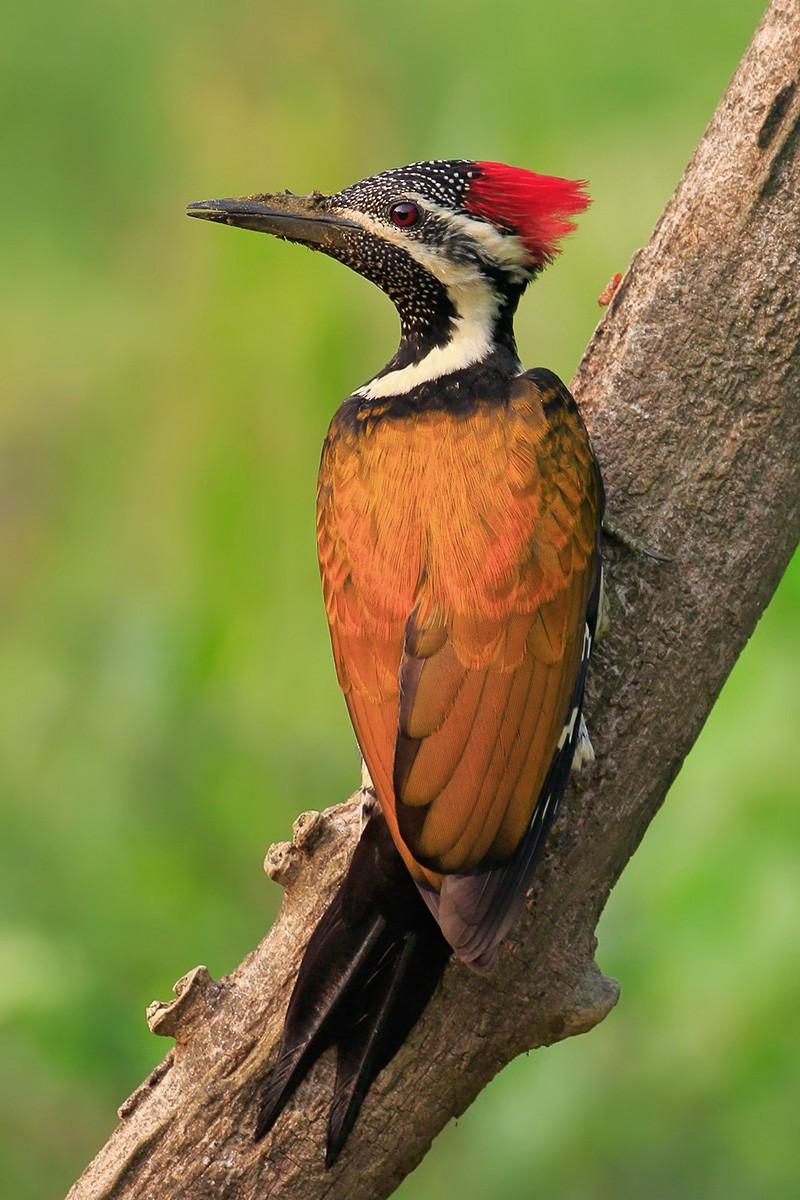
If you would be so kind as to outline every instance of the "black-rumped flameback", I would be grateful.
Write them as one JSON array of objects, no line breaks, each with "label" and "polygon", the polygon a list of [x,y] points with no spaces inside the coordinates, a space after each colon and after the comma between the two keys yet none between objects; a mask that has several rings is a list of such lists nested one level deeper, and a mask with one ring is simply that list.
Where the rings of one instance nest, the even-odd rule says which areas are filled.
[{"label": "black-rumped flameback", "polygon": [[345,399],[333,418],[322,452],[317,500],[319,562],[336,670],[375,796],[346,878],[309,942],[288,1011],[278,1060],[266,1085],[256,1136],[268,1133],[301,1078],[326,1046],[337,1046],[337,1077],[329,1121],[327,1163],[338,1156],[372,1080],[399,1048],[425,1007],[452,953],[476,972],[491,971],[499,945],[523,902],[576,754],[591,753],[581,715],[585,679],[598,613],[603,488],[584,424],[568,389],[548,369],[523,370],[517,352],[512,321],[524,289],[551,260],[588,200],[583,184],[486,161],[428,161],[379,174],[331,195],[264,195],[191,204],[190,215],[267,233],[323,251],[373,282],[395,303],[401,322],[400,344],[389,364]]}]

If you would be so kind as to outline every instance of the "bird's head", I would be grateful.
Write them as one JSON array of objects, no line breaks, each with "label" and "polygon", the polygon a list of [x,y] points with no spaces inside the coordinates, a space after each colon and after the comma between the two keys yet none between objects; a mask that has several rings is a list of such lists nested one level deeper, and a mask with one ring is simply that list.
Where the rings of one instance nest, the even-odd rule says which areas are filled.
[{"label": "bird's head", "polygon": [[372,395],[384,394],[424,375],[429,380],[480,361],[499,346],[515,355],[512,322],[518,300],[528,283],[558,252],[560,239],[575,228],[572,218],[590,203],[583,184],[497,163],[466,160],[441,160],[418,163],[382,172],[331,195],[265,194],[189,205],[188,215],[264,232],[323,251],[378,285],[393,301],[401,317],[402,339],[398,353],[377,381],[372,381]]}]

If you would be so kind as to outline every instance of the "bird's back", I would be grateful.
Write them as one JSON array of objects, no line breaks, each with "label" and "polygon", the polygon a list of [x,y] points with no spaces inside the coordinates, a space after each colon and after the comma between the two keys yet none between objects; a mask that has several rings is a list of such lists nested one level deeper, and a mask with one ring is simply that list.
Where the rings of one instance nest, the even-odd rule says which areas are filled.
[{"label": "bird's back", "polygon": [[433,406],[419,411],[346,402],[334,419],[323,453],[318,498],[318,531],[321,572],[337,670],[360,745],[398,848],[417,881],[440,892],[443,876],[489,870],[508,864],[524,839],[569,717],[584,648],[587,608],[597,580],[601,486],[586,432],[569,393],[550,372],[536,371],[508,381],[505,396],[471,403],[457,413]]}]

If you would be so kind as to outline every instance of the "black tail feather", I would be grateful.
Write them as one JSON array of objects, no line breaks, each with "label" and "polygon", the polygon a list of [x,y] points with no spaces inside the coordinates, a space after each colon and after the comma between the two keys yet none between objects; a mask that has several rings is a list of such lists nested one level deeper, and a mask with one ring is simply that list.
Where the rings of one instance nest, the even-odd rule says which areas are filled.
[{"label": "black tail feather", "polygon": [[380,940],[384,922],[379,913],[364,921],[363,927],[352,931],[342,920],[341,892],[339,891],[323,916],[309,941],[287,1011],[278,1059],[271,1073],[261,1100],[255,1136],[257,1141],[269,1132],[295,1089],[320,1055],[332,1042],[337,1010],[369,960]]},{"label": "black tail feather", "polygon": [[405,971],[416,942],[415,934],[407,934],[403,940],[395,942],[388,948],[376,970],[375,977],[366,984],[370,994],[369,1003],[363,1003],[362,1014],[348,1030],[343,1030],[337,1046],[337,1071],[333,1098],[329,1113],[326,1158],[326,1166],[332,1167],[352,1128],[366,1093],[373,1080],[388,1060],[381,1052],[385,1047],[387,1032]]},{"label": "black tail feather", "polygon": [[262,1097],[255,1137],[260,1139],[271,1129],[292,1094],[322,1052],[331,1045],[337,1046],[337,1076],[329,1118],[326,1166],[332,1165],[345,1143],[372,1082],[400,1048],[426,1006],[452,952],[413,883],[394,846],[381,811],[375,807],[366,825],[343,883],[309,941],[288,1008],[279,1055]]}]

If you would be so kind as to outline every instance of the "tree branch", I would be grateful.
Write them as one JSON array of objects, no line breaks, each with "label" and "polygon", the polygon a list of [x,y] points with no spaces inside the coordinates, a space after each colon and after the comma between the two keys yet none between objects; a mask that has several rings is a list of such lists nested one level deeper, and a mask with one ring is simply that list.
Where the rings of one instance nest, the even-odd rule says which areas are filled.
[{"label": "tree branch", "polygon": [[285,1008],[306,938],[328,901],[358,832],[358,800],[297,819],[293,842],[271,848],[266,870],[287,889],[274,929],[232,975],[216,983],[199,967],[177,985],[178,1000],[149,1009],[150,1029],[176,1038],[176,1048],[121,1109],[121,1125],[69,1194],[69,1200],[269,1196],[370,1198],[386,1197],[425,1154],[433,1138],[516,1053],[590,1029],[614,1006],[618,987],[594,965],[594,930],[608,895],[659,806],[785,567],[800,533],[800,288],[800,154],[800,8],[798,0],[774,0],[647,247],[636,255],[572,382],[604,470],[611,513],[619,523],[674,561],[662,566],[613,545],[607,555],[612,629],[592,664],[588,710],[598,761],[590,782],[569,790],[526,912],[507,941],[495,976],[482,980],[457,964],[448,968],[443,985],[407,1044],[376,1082],[339,1164],[326,1175],[322,1147],[333,1072],[328,1056],[316,1067],[264,1144],[252,1142],[258,1090],[275,1052]]}]

